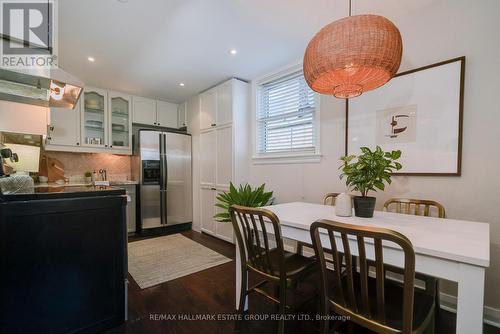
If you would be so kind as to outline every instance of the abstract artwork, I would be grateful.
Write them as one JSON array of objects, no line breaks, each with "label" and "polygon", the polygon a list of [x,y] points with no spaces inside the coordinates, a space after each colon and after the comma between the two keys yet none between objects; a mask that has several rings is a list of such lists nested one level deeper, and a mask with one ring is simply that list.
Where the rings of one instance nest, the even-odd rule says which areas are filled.
[{"label": "abstract artwork", "polygon": [[386,86],[346,101],[346,155],[357,154],[363,146],[373,148],[380,145],[384,151],[399,150],[403,152],[401,159],[403,169],[397,175],[456,176],[461,175],[461,158],[463,115],[463,97],[465,56],[397,74]]}]

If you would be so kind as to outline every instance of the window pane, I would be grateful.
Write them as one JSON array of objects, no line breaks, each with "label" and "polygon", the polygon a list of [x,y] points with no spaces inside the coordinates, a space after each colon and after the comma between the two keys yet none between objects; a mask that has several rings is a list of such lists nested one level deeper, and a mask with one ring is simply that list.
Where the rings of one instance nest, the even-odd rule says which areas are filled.
[{"label": "window pane", "polygon": [[272,153],[295,152],[314,152],[315,148],[315,97],[314,93],[308,86],[304,79],[302,72],[300,71],[259,86],[257,139],[258,153]]}]

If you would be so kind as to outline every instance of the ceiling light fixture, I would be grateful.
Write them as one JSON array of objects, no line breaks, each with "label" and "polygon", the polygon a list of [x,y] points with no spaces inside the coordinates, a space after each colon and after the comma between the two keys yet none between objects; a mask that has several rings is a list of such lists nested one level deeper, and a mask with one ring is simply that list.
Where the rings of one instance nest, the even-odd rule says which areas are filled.
[{"label": "ceiling light fixture", "polygon": [[91,62],[95,62],[95,58],[91,57],[88,57],[88,61]]},{"label": "ceiling light fixture", "polygon": [[360,95],[364,92],[378,88],[388,82],[396,73],[400,66],[403,46],[402,40],[399,30],[391,21],[384,17],[376,15],[361,15],[351,16],[351,0],[349,0],[349,17],[335,21],[322,28],[312,39],[307,46],[304,57],[303,67],[305,79],[312,90],[322,94],[331,94],[338,98],[352,98]]},{"label": "ceiling light fixture", "polygon": [[231,55],[236,55],[238,51],[237,50],[233,48],[234,49],[230,49],[229,52]]},{"label": "ceiling light fixture", "polygon": [[185,85],[185,84],[181,82],[180,84],[179,82],[179,86],[184,87]]}]

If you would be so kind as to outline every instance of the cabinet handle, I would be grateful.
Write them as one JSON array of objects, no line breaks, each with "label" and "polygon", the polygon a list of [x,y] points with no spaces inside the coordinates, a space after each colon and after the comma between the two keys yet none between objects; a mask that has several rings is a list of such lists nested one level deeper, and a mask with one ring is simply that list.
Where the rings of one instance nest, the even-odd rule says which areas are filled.
[{"label": "cabinet handle", "polygon": [[111,148],[114,146],[110,145],[110,149]]},{"label": "cabinet handle", "polygon": [[216,125],[215,123],[210,125],[213,127],[217,126]]},{"label": "cabinet handle", "polygon": [[216,188],[212,187],[211,190],[218,190]]},{"label": "cabinet handle", "polygon": [[156,121],[155,123],[154,121],[154,125],[157,125]]},{"label": "cabinet handle", "polygon": [[159,122],[157,125],[161,125]]},{"label": "cabinet handle", "polygon": [[78,146],[81,144],[78,142],[75,144]]},{"label": "cabinet handle", "polygon": [[52,131],[54,131],[54,126],[49,126],[49,130]]},{"label": "cabinet handle", "polygon": [[106,145],[105,143],[105,147],[108,147],[107,143]]}]

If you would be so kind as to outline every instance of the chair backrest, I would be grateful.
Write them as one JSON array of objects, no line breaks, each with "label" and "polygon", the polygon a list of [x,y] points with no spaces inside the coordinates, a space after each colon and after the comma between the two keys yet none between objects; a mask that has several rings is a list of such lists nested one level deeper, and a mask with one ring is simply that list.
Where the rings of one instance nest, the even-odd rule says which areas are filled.
[{"label": "chair backrest", "polygon": [[437,209],[438,217],[441,218],[445,218],[445,210],[444,206],[439,203],[435,201],[429,200],[425,200],[402,198],[392,198],[385,202],[384,207],[384,211],[390,211],[390,206],[395,204],[395,212],[398,213],[411,214],[416,215],[431,216],[431,208]]},{"label": "chair backrest", "polygon": [[[386,229],[346,224],[325,220],[319,220],[312,224],[310,231],[316,256],[321,272],[321,280],[322,302],[332,305],[335,313],[346,316],[350,316],[352,321],[379,333],[403,333],[408,334],[412,332],[415,267],[415,255],[413,247],[410,241],[400,233]],[[391,328],[387,325],[385,315],[385,281],[383,251],[382,241],[389,241],[394,243],[402,249],[404,255],[403,286],[403,298],[402,302],[403,310],[402,329]],[[371,295],[376,295],[376,304],[371,306],[369,298],[370,294],[368,282],[369,274],[369,265],[367,259],[367,254],[371,254],[370,259],[375,261],[375,279],[376,283]],[[333,282],[327,278],[330,271],[326,265],[324,248],[330,249],[333,256]],[[359,260],[359,280],[354,279],[353,262],[356,255]],[[365,242],[365,237],[374,242],[367,248]],[[345,266],[342,266],[341,251],[345,256]],[[358,293],[359,299],[355,298]],[[334,291],[330,295],[329,291]]]},{"label": "chair backrest", "polygon": [[[231,220],[240,251],[241,263],[251,267],[251,268],[272,279],[277,279],[285,274],[285,263],[284,250],[279,219],[273,212],[265,209],[253,208],[234,205],[230,209]],[[268,239],[268,227],[273,230],[269,232],[275,235],[276,248],[273,252],[278,252],[279,261],[274,263],[271,260],[270,253],[272,248]]]},{"label": "chair backrest", "polygon": [[326,205],[335,205],[335,201],[336,197],[341,193],[328,193],[324,196],[323,200],[323,204]]}]

